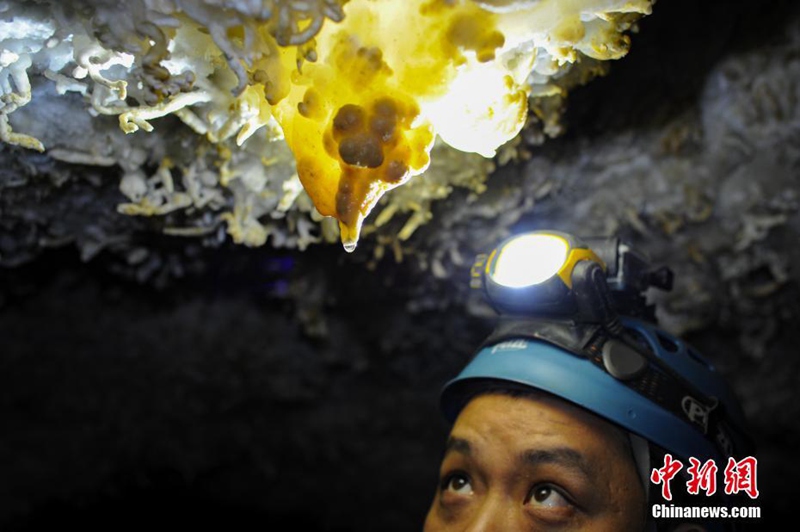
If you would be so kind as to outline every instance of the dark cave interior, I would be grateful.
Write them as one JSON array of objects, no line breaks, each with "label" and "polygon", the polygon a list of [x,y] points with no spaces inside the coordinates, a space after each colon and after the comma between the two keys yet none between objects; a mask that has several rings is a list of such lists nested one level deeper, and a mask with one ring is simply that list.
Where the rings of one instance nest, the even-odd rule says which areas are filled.
[{"label": "dark cave interior", "polygon": [[[74,245],[38,252],[20,264],[0,270],[0,530],[31,531],[74,525],[85,530],[210,527],[335,531],[420,530],[436,484],[438,463],[447,428],[436,406],[439,388],[460,369],[492,328],[493,319],[478,311],[468,290],[469,264],[452,266],[442,279],[412,261],[368,263],[369,239],[353,254],[345,254],[339,245],[315,245],[303,251],[265,247],[251,249],[229,243],[209,249],[180,238],[155,235],[143,224],[131,229],[133,241],[149,248],[174,267],[158,281],[136,279],[120,256],[106,251],[85,262]],[[677,272],[676,294],[665,300],[665,321],[710,358],[729,379],[742,400],[758,444],[761,519],[755,529],[772,530],[793,515],[794,481],[800,474],[797,388],[800,383],[798,269],[800,218],[795,207],[754,245],[744,249],[712,242],[715,236],[741,233],[737,220],[767,203],[726,203],[712,195],[738,183],[725,180],[746,166],[744,183],[764,182],[756,191],[766,196],[799,187],[800,102],[794,101],[794,114],[780,120],[783,133],[755,146],[748,160],[756,160],[761,145],[781,146],[766,154],[781,172],[735,159],[704,182],[716,213],[675,233],[643,230],[619,211],[617,234],[634,242]],[[626,193],[624,180],[591,183],[592,166],[579,165],[611,137],[626,139],[617,150],[638,150],[652,136],[663,145],[662,133],[687,124],[687,138],[675,150],[692,167],[718,155],[690,134],[713,103],[708,81],[729,61],[743,57],[752,65],[764,64],[794,35],[793,63],[800,61],[800,10],[795,2],[659,0],[652,15],[641,22],[629,55],[612,66],[610,74],[570,93],[566,134],[536,147],[533,161],[500,168],[485,196],[516,186],[534,174],[568,175],[558,193],[546,196],[513,221],[499,220],[460,210],[458,191],[435,207],[433,221],[419,229],[409,243],[424,251],[451,239],[462,244],[494,222],[513,231],[547,226],[576,232],[604,230],[592,198]],[[76,179],[49,193],[37,191],[26,198],[69,210],[79,198],[107,205],[119,200],[116,184],[97,186]],[[758,292],[776,277],[766,262],[726,278],[723,261],[692,259],[697,248],[708,257],[777,256],[790,266],[777,289]],[[0,250],[12,249],[19,234],[6,209],[0,224]],[[704,297],[687,297],[694,288],[680,279],[705,283]],[[800,77],[781,79],[800,98]],[[1,146],[5,162],[24,150]],[[793,159],[775,156],[794,142]]]}]

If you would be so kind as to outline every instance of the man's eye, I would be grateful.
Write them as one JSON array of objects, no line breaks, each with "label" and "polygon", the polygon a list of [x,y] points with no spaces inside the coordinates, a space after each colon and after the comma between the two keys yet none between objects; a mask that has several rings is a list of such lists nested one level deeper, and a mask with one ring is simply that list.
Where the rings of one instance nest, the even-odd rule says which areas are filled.
[{"label": "man's eye", "polygon": [[541,507],[557,509],[558,508],[567,508],[573,506],[571,502],[555,488],[548,484],[534,486],[530,492],[527,503]]},{"label": "man's eye", "polygon": [[460,495],[468,495],[472,494],[472,486],[467,476],[463,474],[458,473],[449,476],[445,478],[441,485],[442,491]]}]

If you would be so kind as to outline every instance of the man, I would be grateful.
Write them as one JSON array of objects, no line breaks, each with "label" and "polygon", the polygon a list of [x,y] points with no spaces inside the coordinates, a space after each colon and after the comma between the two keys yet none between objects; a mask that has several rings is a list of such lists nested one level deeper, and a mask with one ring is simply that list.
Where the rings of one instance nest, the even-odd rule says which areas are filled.
[{"label": "man", "polygon": [[[484,285],[495,307],[509,314],[461,373],[444,387],[441,399],[443,413],[452,426],[441,466],[439,484],[424,525],[424,532],[486,531],[715,532],[743,530],[744,520],[718,517],[757,498],[755,461],[741,408],[724,379],[694,349],[646,319],[626,317],[626,309],[642,317],[641,298],[617,298],[609,292],[604,279],[616,273],[615,286],[644,290],[654,277],[642,269],[642,284],[636,286],[635,267],[629,249],[612,242],[603,253],[605,259],[585,260],[590,253],[582,243],[560,234],[548,233],[543,237],[563,240],[582,255],[554,263],[561,276],[567,267],[572,290],[556,289],[518,282],[503,284],[504,261],[535,254],[516,254],[507,243],[473,271],[484,272]],[[564,312],[554,318],[548,314],[559,302],[553,298],[547,307],[535,299],[554,294],[574,297],[577,320]],[[518,237],[527,245],[544,236],[541,232]],[[601,271],[599,264],[624,264],[615,271],[611,266]],[[535,269],[524,265],[517,270],[524,274]],[[716,513],[701,513],[701,507],[714,508]],[[525,316],[528,303],[535,313]]]},{"label": "man", "polygon": [[620,430],[581,409],[547,394],[532,392],[514,396],[499,390],[487,392],[472,399],[459,416],[448,440],[440,474],[440,483],[425,526],[425,531],[474,530],[579,530],[609,532],[644,530],[646,515],[644,489],[635,466],[628,437]]},{"label": "man", "polygon": [[484,346],[458,377],[445,386],[441,403],[447,419],[454,422],[442,461],[439,485],[425,522],[425,532],[471,531],[641,531],[668,530],[697,531],[734,530],[743,523],[695,519],[654,519],[651,510],[652,504],[725,505],[720,487],[715,496],[688,495],[679,483],[685,476],[673,477],[672,500],[664,501],[660,488],[650,480],[653,470],[663,466],[665,454],[685,460],[684,475],[691,457],[705,463],[710,460],[722,471],[726,463],[722,448],[738,456],[750,449],[741,412],[730,390],[714,369],[686,344],[651,325],[631,320],[625,323],[675,375],[661,386],[702,387],[718,401],[719,416],[707,423],[704,434],[688,416],[702,418],[685,399],[685,416],[680,416],[614,376],[601,366],[542,339],[507,339]]}]

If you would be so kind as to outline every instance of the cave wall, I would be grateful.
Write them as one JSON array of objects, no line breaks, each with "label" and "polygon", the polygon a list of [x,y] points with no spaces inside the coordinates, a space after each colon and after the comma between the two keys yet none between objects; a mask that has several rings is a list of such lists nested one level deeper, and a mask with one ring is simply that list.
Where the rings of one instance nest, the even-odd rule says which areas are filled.
[{"label": "cave wall", "polygon": [[[433,493],[441,448],[447,429],[435,406],[438,390],[461,367],[492,326],[492,315],[467,285],[470,259],[513,231],[535,227],[555,227],[580,234],[620,234],[676,272],[676,286],[671,293],[655,294],[662,325],[696,345],[732,381],[758,440],[763,530],[791,514],[798,473],[798,327],[798,172],[800,162],[800,13],[795,2],[661,0],[633,38],[632,51],[605,76],[570,94],[564,136],[543,141],[532,129],[476,197],[458,189],[433,208],[433,219],[392,252],[377,253],[380,234],[366,239],[352,256],[336,245],[317,245],[305,250],[243,247],[156,235],[146,223],[115,214],[120,191],[98,169],[63,165],[3,145],[4,175],[65,171],[63,183],[33,179],[0,193],[0,249],[18,259],[0,269],[0,528],[12,530],[37,530],[76,523],[88,529],[207,525],[349,531],[419,529]],[[40,229],[57,223],[86,239],[99,232],[126,236],[89,254],[81,241],[42,242]]]}]

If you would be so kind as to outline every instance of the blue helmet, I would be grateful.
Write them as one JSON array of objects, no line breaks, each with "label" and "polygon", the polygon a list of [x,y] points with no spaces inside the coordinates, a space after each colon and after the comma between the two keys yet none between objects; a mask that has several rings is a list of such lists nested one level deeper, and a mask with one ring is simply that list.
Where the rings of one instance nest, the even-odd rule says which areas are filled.
[{"label": "blue helmet", "polygon": [[[728,456],[742,456],[753,451],[744,416],[733,392],[715,368],[691,346],[649,323],[633,318],[621,318],[623,327],[641,346],[664,365],[639,366],[633,379],[623,375],[625,361],[615,361],[610,348],[600,350],[599,356],[573,352],[557,344],[556,340],[511,333],[490,338],[457,377],[446,384],[441,394],[441,406],[446,418],[452,423],[477,384],[501,381],[532,387],[549,393],[582,407],[681,458],[695,457],[701,460],[726,461]],[[665,368],[671,369],[676,375],[666,374]],[[706,399],[695,397],[700,390]]]}]

